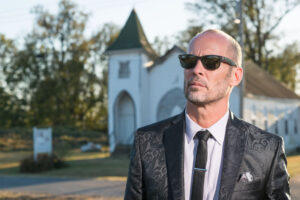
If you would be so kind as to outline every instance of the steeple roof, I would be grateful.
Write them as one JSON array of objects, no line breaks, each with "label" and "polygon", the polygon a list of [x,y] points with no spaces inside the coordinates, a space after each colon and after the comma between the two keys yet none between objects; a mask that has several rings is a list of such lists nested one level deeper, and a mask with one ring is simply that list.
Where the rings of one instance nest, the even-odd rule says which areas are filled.
[{"label": "steeple roof", "polygon": [[157,58],[157,54],[156,53],[152,48],[150,44],[147,39],[140,22],[134,9],[133,9],[130,15],[120,33],[118,37],[112,44],[112,45],[107,48],[107,51],[120,50],[134,49],[138,49],[141,48],[145,50],[147,54],[151,59],[155,59]]}]

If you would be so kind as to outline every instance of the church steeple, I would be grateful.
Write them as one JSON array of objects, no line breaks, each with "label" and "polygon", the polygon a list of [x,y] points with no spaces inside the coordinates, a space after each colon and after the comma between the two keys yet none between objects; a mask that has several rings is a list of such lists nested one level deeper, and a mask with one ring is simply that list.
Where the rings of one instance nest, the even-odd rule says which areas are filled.
[{"label": "church steeple", "polygon": [[141,48],[145,50],[147,54],[151,59],[155,59],[157,58],[157,54],[156,53],[152,48],[150,44],[147,39],[140,22],[134,9],[133,9],[130,15],[120,33],[118,37],[113,43],[112,45],[107,48],[107,51],[120,50],[133,49],[137,49]]}]

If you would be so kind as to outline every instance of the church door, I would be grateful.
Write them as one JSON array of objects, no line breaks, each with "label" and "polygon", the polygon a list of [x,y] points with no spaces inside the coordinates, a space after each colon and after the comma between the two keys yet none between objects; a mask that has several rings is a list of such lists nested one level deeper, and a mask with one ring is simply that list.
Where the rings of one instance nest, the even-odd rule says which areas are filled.
[{"label": "church door", "polygon": [[116,114],[115,118],[116,130],[116,140],[117,144],[131,144],[133,143],[135,127],[135,115],[134,104],[132,100],[128,94],[124,92],[119,98],[118,104],[116,106]]}]

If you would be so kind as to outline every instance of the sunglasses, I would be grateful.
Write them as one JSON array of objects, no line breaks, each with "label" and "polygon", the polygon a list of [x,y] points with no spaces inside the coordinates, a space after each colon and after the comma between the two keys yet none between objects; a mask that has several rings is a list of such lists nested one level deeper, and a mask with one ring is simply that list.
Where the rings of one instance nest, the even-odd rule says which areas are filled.
[{"label": "sunglasses", "polygon": [[205,69],[210,70],[215,70],[219,68],[221,63],[222,62],[227,64],[231,66],[237,66],[234,61],[226,57],[215,55],[196,56],[191,54],[183,54],[178,56],[182,67],[185,69],[191,69],[195,67],[197,63],[198,60],[200,60]]}]

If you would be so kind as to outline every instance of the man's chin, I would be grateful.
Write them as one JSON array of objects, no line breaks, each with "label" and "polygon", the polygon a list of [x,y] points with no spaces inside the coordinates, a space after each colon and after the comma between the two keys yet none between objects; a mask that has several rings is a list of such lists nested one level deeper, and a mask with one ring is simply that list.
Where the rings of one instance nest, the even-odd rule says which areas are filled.
[{"label": "man's chin", "polygon": [[200,96],[197,96],[189,94],[187,97],[187,100],[193,104],[198,105],[200,106],[205,104],[205,99],[201,98],[198,97]]}]

